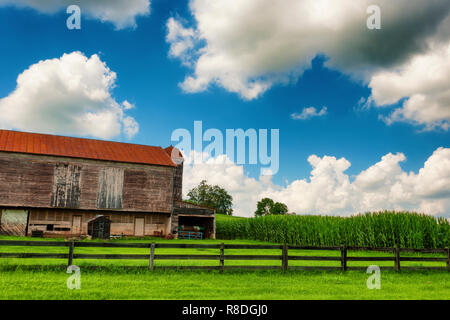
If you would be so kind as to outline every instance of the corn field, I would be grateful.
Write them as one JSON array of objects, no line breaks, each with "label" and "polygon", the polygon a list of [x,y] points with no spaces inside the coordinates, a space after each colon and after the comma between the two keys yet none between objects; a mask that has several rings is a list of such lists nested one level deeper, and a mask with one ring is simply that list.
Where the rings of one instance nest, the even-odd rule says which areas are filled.
[{"label": "corn field", "polygon": [[255,240],[294,245],[327,246],[337,246],[343,244],[350,246],[390,247],[397,245],[401,247],[418,248],[442,248],[450,246],[450,225],[448,220],[444,218],[438,218],[422,214],[405,212],[385,212],[367,213],[349,217],[298,215],[275,215],[253,218],[221,217],[217,216],[216,229],[216,235],[218,239],[238,239]]}]

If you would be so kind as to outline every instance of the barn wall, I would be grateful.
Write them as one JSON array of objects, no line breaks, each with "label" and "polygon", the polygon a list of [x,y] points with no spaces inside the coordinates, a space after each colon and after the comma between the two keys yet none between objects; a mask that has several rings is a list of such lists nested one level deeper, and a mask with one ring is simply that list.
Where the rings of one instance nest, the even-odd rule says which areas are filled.
[{"label": "barn wall", "polygon": [[183,163],[181,160],[181,163],[177,164],[177,166],[174,171],[174,196],[175,200],[182,200],[182,193],[183,173]]},{"label": "barn wall", "polygon": [[[88,221],[96,217],[99,212],[86,212],[77,210],[63,209],[31,209],[30,212],[28,228],[28,236],[34,230],[40,230],[44,232],[44,236],[49,237],[53,237],[64,236],[68,237],[73,236],[88,235]],[[135,222],[136,218],[143,218],[145,222],[144,227],[144,236],[164,236],[168,234],[169,226],[169,215],[158,213],[120,213],[112,211],[105,211],[101,213],[111,220],[111,235],[135,236]],[[78,216],[81,216],[80,231],[75,232],[73,223],[76,223]]]},{"label": "barn wall", "polygon": [[104,210],[113,209],[124,211],[171,213],[173,200],[173,167],[119,163],[103,161],[67,158],[0,152],[0,207],[52,208],[63,208],[93,210]]}]

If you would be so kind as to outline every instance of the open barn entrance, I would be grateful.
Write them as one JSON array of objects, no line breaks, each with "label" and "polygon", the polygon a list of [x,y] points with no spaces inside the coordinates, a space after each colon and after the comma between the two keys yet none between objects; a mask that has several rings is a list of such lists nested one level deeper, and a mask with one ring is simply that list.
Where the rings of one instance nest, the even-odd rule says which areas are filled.
[{"label": "open barn entrance", "polygon": [[209,217],[187,216],[179,215],[178,226],[178,239],[202,239],[211,238],[214,232],[214,217]]}]

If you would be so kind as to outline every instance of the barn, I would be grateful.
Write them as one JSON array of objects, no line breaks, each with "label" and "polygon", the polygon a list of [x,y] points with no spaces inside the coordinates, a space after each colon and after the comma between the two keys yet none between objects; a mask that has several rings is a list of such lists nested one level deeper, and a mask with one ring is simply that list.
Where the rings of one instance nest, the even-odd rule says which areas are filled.
[{"label": "barn", "polygon": [[203,237],[215,238],[215,213],[213,209],[190,204],[182,201],[183,165],[183,157],[180,151],[173,147],[166,148],[98,140],[4,130],[0,130],[0,234],[28,236],[38,232],[46,237],[70,237],[88,235],[88,222],[99,216],[103,216],[110,220],[110,234],[124,236],[169,236],[178,237],[180,220],[189,229],[202,230]]}]

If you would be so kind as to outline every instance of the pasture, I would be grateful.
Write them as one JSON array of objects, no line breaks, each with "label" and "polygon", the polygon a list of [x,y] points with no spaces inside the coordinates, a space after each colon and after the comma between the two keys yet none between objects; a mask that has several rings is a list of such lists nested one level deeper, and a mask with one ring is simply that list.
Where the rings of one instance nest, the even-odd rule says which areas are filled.
[{"label": "pasture", "polygon": [[[1,258],[0,263],[0,299],[389,299],[450,299],[450,273],[446,271],[381,271],[381,290],[369,290],[365,284],[369,275],[362,271],[288,271],[283,273],[279,270],[260,271],[228,270],[222,273],[215,271],[188,271],[160,270],[148,271],[148,260],[74,260],[73,263],[81,268],[81,290],[69,290],[66,286],[67,279],[70,275],[65,272],[66,259],[35,259]],[[198,241],[149,239],[129,240],[113,240],[109,242],[123,242],[194,243],[215,244],[223,242],[230,244],[270,244],[266,242],[235,240],[206,240]],[[148,254],[148,248],[95,248],[81,247],[75,249],[75,253],[98,254]],[[67,247],[15,247],[1,246],[0,252],[42,252],[67,253]],[[219,261],[199,260],[156,260],[154,266],[174,265],[179,266],[206,265],[217,265]],[[157,250],[156,254],[217,254],[217,249],[170,249],[162,248]],[[322,266],[339,266],[339,261],[289,261],[289,265]],[[226,261],[225,265],[280,265],[280,261]],[[401,266],[446,266],[440,262],[432,262],[404,261]],[[296,255],[339,255],[338,251],[326,251],[316,252],[297,250]],[[348,254],[352,256],[378,256],[386,254],[378,252],[355,251]],[[372,262],[348,261],[349,266],[367,267]],[[226,254],[254,254],[245,249],[235,249]],[[279,254],[279,250],[266,249],[256,253],[266,255]],[[30,238],[0,237],[1,240],[30,240]],[[380,266],[392,266],[392,261],[383,261],[375,263]],[[92,265],[102,266],[98,269],[90,269]],[[413,253],[404,253],[405,256],[417,256]],[[441,256],[435,254],[426,254],[431,257]]]}]

